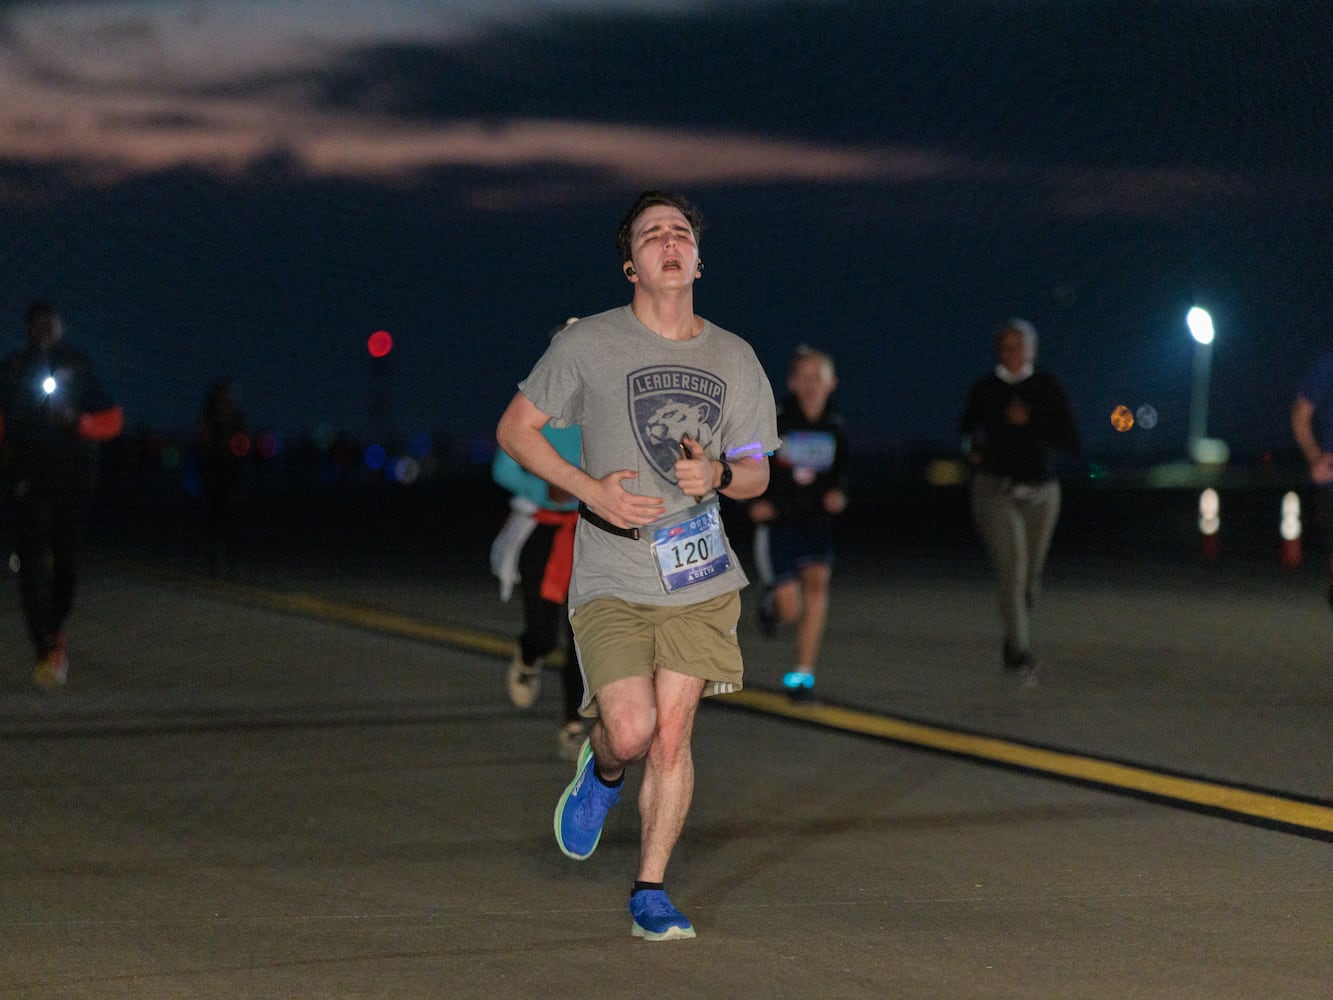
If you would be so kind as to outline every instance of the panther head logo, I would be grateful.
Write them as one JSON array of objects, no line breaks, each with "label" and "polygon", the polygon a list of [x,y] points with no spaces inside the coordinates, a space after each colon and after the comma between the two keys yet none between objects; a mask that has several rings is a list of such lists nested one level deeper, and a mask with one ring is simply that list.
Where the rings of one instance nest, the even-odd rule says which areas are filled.
[{"label": "panther head logo", "polygon": [[725,384],[706,371],[676,366],[654,366],[630,373],[628,386],[631,417],[640,449],[660,475],[669,482],[675,482],[674,466],[680,455],[680,438],[687,436],[696,441],[711,454],[717,441],[725,393]]},{"label": "panther head logo", "polygon": [[709,415],[710,404],[706,402],[694,403],[672,399],[662,404],[646,418],[643,428],[644,439],[655,447],[667,443],[676,448],[683,436],[688,436],[707,449],[713,438],[713,429],[706,421]]}]

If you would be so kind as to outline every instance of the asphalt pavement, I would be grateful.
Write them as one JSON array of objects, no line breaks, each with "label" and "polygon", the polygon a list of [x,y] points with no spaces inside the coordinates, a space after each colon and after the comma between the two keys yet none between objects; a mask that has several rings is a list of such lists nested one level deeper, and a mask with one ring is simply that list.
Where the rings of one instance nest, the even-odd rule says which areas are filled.
[{"label": "asphalt pavement", "polygon": [[765,640],[753,626],[753,590],[745,592],[746,693],[707,704],[697,724],[695,803],[667,878],[672,897],[698,928],[696,940],[648,944],[630,936],[626,902],[637,859],[636,773],[591,859],[573,863],[555,848],[550,813],[572,770],[556,753],[558,675],[548,671],[538,705],[524,713],[508,704],[502,670],[520,613],[499,600],[475,525],[446,550],[408,527],[385,542],[253,546],[218,580],[189,546],[93,545],[70,635],[69,687],[50,696],[29,688],[30,658],[13,595],[0,600],[0,996],[43,998],[787,997],[1012,998],[1310,998],[1333,997],[1333,655],[1333,620],[1314,561],[1293,572],[1264,557],[1206,560],[1189,539],[1166,552],[1074,546],[1075,516],[1056,546],[1035,624],[1042,684],[1026,690],[1005,681],[989,574],[972,542],[880,546],[844,538],[819,685],[823,705],[794,709],[776,691],[790,654],[789,636]]}]

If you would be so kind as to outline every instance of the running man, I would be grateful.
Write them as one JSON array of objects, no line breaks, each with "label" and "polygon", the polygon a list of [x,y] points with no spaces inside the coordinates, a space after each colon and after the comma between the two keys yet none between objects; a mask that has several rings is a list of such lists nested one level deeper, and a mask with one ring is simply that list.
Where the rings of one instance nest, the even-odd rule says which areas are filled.
[{"label": "running man", "polygon": [[[631,304],[583,319],[556,337],[509,404],[496,429],[500,446],[531,472],[581,500],[568,605],[585,682],[584,715],[595,719],[572,780],[559,799],[553,823],[560,851],[579,861],[594,853],[608,811],[618,801],[627,766],[642,762],[640,862],[629,902],[633,934],[651,941],[695,937],[694,926],[672,903],[664,888],[667,867],[690,807],[695,779],[690,737],[701,697],[741,689],[743,666],[737,635],[741,589],[748,581],[720,523],[718,493],[740,501],[761,494],[768,484],[768,455],[779,446],[772,389],[749,344],[694,313],[693,289],[704,268],[699,256],[700,214],[680,195],[652,190],[641,194],[618,227],[617,247],[623,273],[633,288]],[[563,460],[540,431],[549,422],[582,427],[582,468]]]}]

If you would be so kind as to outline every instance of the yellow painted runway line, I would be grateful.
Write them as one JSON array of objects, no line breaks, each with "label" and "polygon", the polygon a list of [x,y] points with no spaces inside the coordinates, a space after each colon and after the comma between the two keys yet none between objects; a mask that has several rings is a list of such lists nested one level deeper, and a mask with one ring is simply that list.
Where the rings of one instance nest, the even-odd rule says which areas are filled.
[{"label": "yellow painted runway line", "polygon": [[[855,734],[874,737],[1055,776],[1254,820],[1333,836],[1333,807],[1272,793],[1171,774],[1143,767],[897,718],[889,715],[834,705],[793,703],[785,693],[750,688],[718,698],[718,702]],[[190,584],[224,598],[272,610],[506,658],[513,654],[514,640],[472,630],[435,624],[392,611],[300,593],[287,592],[195,577]]]},{"label": "yellow painted runway line", "polygon": [[183,582],[201,591],[246,605],[331,623],[347,625],[413,639],[507,658],[512,655],[515,647],[514,640],[470,630],[443,625],[368,605],[335,600],[298,592],[283,592],[261,587],[191,576]]},{"label": "yellow painted runway line", "polygon": [[784,694],[748,688],[721,698],[724,702],[767,713],[789,717],[848,732],[890,740],[1160,798],[1264,821],[1333,834],[1333,807],[1209,781],[1172,775],[1151,769],[1063,751],[1042,748],[997,738],[899,719],[891,716],[838,706],[795,704]]}]

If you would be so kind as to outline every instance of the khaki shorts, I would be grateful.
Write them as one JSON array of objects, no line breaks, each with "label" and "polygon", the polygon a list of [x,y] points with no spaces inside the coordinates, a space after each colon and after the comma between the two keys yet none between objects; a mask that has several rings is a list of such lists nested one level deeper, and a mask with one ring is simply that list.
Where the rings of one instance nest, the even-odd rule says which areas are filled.
[{"label": "khaki shorts", "polygon": [[570,618],[584,682],[584,696],[580,713],[589,718],[597,716],[596,692],[611,682],[632,677],[651,678],[658,667],[705,680],[704,696],[728,693],[742,689],[743,665],[736,629],[741,607],[739,591],[732,591],[694,605],[663,606],[632,603],[613,597],[596,598],[572,611]]}]

